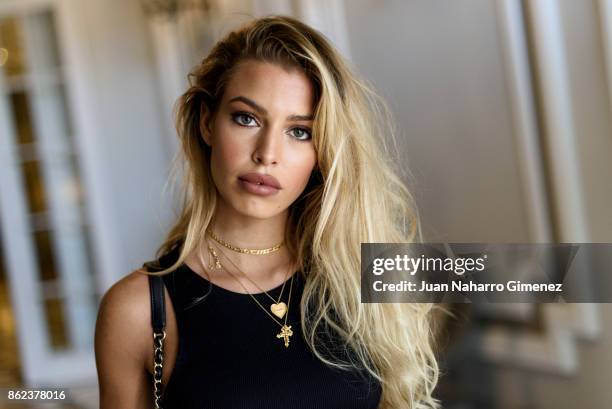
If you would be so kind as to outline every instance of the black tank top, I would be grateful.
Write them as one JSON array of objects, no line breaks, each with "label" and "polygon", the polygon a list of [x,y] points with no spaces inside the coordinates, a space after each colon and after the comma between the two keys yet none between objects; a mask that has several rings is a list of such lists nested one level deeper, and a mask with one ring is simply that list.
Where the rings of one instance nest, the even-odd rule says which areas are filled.
[{"label": "black tank top", "polygon": [[[163,409],[222,409],[231,408],[268,409],[333,408],[377,409],[382,390],[379,382],[364,370],[347,371],[329,367],[318,359],[310,350],[304,340],[300,322],[300,301],[305,281],[299,271],[293,275],[292,292],[287,321],[293,332],[287,348],[282,338],[276,337],[281,327],[257,305],[250,295],[231,291],[215,285],[183,264],[180,268],[164,276],[164,282],[170,295],[176,316],[179,342],[176,363],[163,394]],[[163,267],[177,259],[179,247],[158,260]],[[269,308],[271,301],[264,293],[253,294],[264,307]],[[282,284],[267,292],[275,299],[279,298]],[[286,304],[291,279],[287,279],[282,299]]]}]

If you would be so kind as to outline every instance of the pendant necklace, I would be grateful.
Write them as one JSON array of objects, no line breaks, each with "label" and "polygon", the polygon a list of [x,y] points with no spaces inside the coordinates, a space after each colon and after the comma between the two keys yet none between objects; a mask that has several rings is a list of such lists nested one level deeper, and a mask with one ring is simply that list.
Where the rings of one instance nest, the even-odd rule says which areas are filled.
[{"label": "pendant necklace", "polygon": [[[269,307],[272,313],[279,318],[283,317],[287,311],[288,307],[285,303],[280,301],[282,297],[287,280],[288,273],[291,268],[287,270],[280,293],[277,301],[264,290],[259,287],[257,283],[252,280],[220,249],[217,249],[222,253],[223,257],[227,260],[246,278],[260,290],[260,292],[265,293],[273,302]],[[214,261],[214,268],[218,269],[222,268],[218,255],[215,249],[208,243],[208,249],[212,256],[211,264],[209,265],[210,269],[213,269],[213,259]]]},{"label": "pendant necklace", "polygon": [[[293,334],[291,327],[291,325],[287,326],[287,320],[289,313],[285,314],[289,309],[292,292],[293,275],[291,276],[288,300],[286,307],[278,307],[278,312],[271,311],[280,318],[284,315],[285,317],[284,323],[279,322],[248,290],[237,277],[222,265],[214,248],[209,243],[208,248],[214,260],[216,268],[221,268],[227,272],[233,278],[238,282],[263,311],[281,327],[280,333],[276,334],[276,338],[284,340],[284,344],[286,348],[289,346],[289,339]],[[277,302],[271,306],[271,310],[276,305],[283,304],[285,303],[279,303]],[[263,291],[263,292],[275,301],[267,292]],[[231,260],[229,261],[237,268]],[[242,274],[249,278],[243,272]]]}]

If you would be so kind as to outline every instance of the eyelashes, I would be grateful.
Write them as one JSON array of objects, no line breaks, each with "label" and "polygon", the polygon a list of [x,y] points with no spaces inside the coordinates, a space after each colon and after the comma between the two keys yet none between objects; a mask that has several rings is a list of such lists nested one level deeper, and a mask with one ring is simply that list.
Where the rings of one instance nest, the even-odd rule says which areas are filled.
[{"label": "eyelashes", "polygon": [[242,112],[238,112],[231,114],[232,120],[239,125],[242,126],[250,127],[251,125],[243,123],[238,119],[240,118],[246,118],[251,120],[255,122],[256,123],[254,118],[250,115],[246,113]]},{"label": "eyelashes", "polygon": [[[252,127],[258,125],[257,121],[253,115],[247,112],[239,111],[231,114],[232,121],[238,125],[244,127]],[[309,128],[303,127],[295,127],[291,129],[292,132],[297,130],[301,132],[300,136],[293,134],[294,138],[300,141],[306,141],[312,139],[312,132]],[[306,137],[301,137],[306,134]]]}]

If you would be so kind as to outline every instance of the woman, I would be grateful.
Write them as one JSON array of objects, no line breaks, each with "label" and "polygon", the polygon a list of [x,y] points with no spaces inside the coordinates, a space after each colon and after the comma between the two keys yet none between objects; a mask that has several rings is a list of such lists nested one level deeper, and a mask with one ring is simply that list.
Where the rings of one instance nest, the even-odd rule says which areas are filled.
[{"label": "woman", "polygon": [[148,271],[136,270],[115,284],[103,297],[96,326],[96,355],[102,408],[152,408],[151,389],[153,342],[151,335],[148,273],[162,275],[166,288],[167,325],[162,383],[164,387],[163,408],[438,408],[432,393],[439,375],[431,340],[431,304],[361,304],[360,299],[360,242],[411,242],[418,239],[419,227],[411,196],[391,167],[389,154],[383,143],[390,120],[383,102],[351,72],[346,63],[321,34],[293,18],[272,15],[252,22],[224,37],[190,75],[190,87],[177,102],[177,128],[182,146],[179,159],[185,166],[185,194],[182,212],[160,249],[155,263],[147,263]]}]

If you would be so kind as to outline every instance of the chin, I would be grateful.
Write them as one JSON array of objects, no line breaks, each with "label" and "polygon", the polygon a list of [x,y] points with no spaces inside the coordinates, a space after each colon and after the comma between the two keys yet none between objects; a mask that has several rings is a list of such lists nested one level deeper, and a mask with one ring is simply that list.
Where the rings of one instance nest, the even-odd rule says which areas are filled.
[{"label": "chin", "polygon": [[259,219],[263,220],[273,218],[286,211],[286,209],[281,209],[280,211],[277,209],[236,209],[241,215],[252,218]]},{"label": "chin", "polygon": [[[279,216],[288,210],[286,206],[279,206],[274,200],[258,199],[254,199],[250,198],[246,200],[243,198],[238,198],[236,201],[230,202],[230,206],[238,213],[243,216],[258,219],[267,219]],[[268,203],[264,202],[268,201]]]},{"label": "chin", "polygon": [[280,197],[276,196],[260,197],[241,191],[240,187],[236,186],[236,190],[232,190],[225,193],[217,189],[219,204],[223,205],[234,212],[243,217],[248,217],[256,219],[268,219],[279,216],[288,211],[290,203],[278,203],[285,201]]}]

